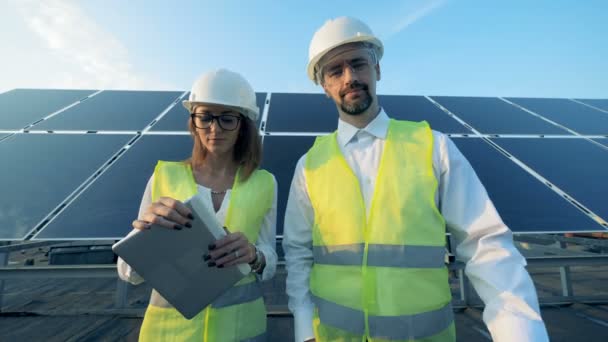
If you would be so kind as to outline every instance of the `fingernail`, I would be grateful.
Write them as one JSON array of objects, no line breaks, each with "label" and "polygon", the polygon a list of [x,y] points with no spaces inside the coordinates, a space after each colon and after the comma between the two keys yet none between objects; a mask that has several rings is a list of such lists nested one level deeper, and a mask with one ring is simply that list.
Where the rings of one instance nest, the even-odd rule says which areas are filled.
[{"label": "fingernail", "polygon": [[213,243],[211,244],[209,244],[208,249],[210,250],[214,250],[216,247],[217,246]]},{"label": "fingernail", "polygon": [[179,230],[181,230],[183,227],[177,224],[175,226],[174,224],[174,229]]},{"label": "fingernail", "polygon": [[206,254],[204,255],[203,256],[203,260],[206,261],[210,260],[211,259],[210,255]]},{"label": "fingernail", "polygon": [[186,222],[185,225],[187,228],[192,228],[192,224],[190,222]]},{"label": "fingernail", "polygon": [[207,264],[209,266],[207,267],[212,267],[216,265],[215,262],[211,262]]},{"label": "fingernail", "polygon": [[189,219],[193,220],[194,218],[194,217],[191,212],[190,214],[189,212],[188,217]]}]

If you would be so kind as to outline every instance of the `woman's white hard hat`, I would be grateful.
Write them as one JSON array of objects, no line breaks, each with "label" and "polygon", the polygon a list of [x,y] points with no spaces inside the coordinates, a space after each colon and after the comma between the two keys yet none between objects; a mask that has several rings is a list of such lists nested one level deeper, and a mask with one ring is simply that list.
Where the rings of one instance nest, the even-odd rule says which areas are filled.
[{"label": "woman's white hard hat", "polygon": [[193,85],[188,99],[182,102],[185,108],[191,113],[193,108],[196,104],[217,105],[221,105],[233,108],[252,120],[256,121],[259,115],[259,109],[256,103],[256,96],[254,90],[244,77],[237,73],[226,69],[217,69],[208,72],[199,77]]}]

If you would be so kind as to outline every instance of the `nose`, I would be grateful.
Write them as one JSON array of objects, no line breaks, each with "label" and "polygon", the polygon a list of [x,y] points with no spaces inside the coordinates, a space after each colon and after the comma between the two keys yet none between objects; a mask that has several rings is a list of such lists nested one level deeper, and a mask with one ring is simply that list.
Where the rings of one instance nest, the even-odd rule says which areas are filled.
[{"label": "nose", "polygon": [[358,75],[351,66],[350,64],[346,63],[343,67],[343,80],[345,84],[349,84],[354,82],[358,80]]},{"label": "nose", "polygon": [[220,131],[222,130],[219,123],[219,117],[214,117],[214,118],[211,123],[209,127],[209,129],[211,132]]}]

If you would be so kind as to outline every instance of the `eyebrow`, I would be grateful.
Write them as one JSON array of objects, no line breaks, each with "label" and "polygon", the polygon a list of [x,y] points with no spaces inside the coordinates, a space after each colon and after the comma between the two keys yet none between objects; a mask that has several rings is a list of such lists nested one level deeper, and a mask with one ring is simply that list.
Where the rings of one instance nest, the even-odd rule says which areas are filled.
[{"label": "eyebrow", "polygon": [[[351,59],[347,59],[348,62],[350,63],[362,61],[367,59],[365,57],[359,56],[360,57],[355,57]],[[344,63],[344,60],[340,61],[342,62],[336,62],[335,64],[331,65],[328,66],[328,69],[333,69],[340,66]]]},{"label": "eyebrow", "polygon": [[[208,114],[213,114],[213,112],[208,110],[206,110],[202,112],[196,112],[192,114],[199,114],[203,115]],[[226,110],[221,112],[220,111],[220,115],[225,114],[230,114],[235,112],[232,110]]]}]

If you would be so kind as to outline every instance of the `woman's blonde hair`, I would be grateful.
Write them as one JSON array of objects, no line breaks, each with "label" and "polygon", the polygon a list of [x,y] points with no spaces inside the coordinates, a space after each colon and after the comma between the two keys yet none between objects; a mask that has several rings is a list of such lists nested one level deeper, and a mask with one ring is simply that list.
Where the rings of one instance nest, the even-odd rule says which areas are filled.
[{"label": "woman's blonde hair", "polygon": [[[261,138],[254,122],[250,119],[241,114],[238,136],[233,149],[233,160],[240,166],[239,181],[246,181],[252,173],[261,165],[262,153]],[[192,119],[188,119],[188,124],[189,130],[194,141],[192,155],[189,159],[184,162],[190,163],[193,168],[204,164],[207,153],[206,149],[202,143],[197,133],[197,129],[194,125]]]}]

